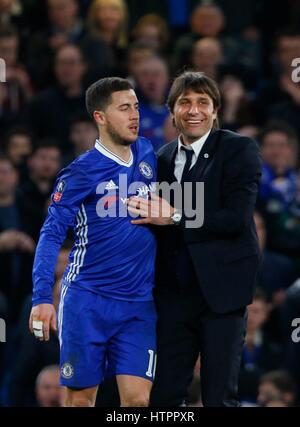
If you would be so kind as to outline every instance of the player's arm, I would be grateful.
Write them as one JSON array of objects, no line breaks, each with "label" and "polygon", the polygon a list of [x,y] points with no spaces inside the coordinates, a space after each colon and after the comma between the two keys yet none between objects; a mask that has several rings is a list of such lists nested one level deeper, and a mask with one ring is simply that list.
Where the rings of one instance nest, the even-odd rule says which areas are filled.
[{"label": "player's arm", "polygon": [[[208,212],[206,211],[203,225],[198,228],[193,228],[193,237],[195,241],[209,240],[217,236],[221,236],[239,234],[249,222],[253,216],[254,209],[261,172],[261,163],[258,148],[254,141],[248,139],[244,145],[230,160],[224,169],[225,170],[222,184],[223,188],[224,207],[218,211]],[[129,211],[134,214],[144,218],[138,219],[132,221],[133,224],[143,224],[168,225],[172,224],[172,216],[176,210],[167,201],[156,196],[151,201],[134,198],[128,201]],[[186,218],[183,211],[182,220],[179,226],[185,229],[188,218]]]},{"label": "player's arm", "polygon": [[84,171],[81,170],[73,164],[61,172],[55,184],[54,191],[46,220],[40,232],[40,236],[35,255],[33,267],[33,292],[32,303],[33,307],[30,315],[29,324],[30,330],[41,340],[48,340],[50,327],[56,331],[56,314],[55,309],[52,303],[52,288],[54,283],[55,269],[60,248],[66,236],[68,228],[74,226],[76,215],[81,204],[91,191],[91,186],[88,178]]}]

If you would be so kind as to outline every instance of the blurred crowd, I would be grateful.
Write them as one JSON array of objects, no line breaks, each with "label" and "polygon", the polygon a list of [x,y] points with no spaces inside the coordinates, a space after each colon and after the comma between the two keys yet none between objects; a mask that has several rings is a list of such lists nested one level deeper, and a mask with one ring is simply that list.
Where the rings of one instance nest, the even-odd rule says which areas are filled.
[{"label": "blurred crowd", "polygon": [[[94,145],[97,129],[85,109],[84,94],[88,85],[99,78],[113,75],[129,78],[134,84],[140,103],[140,133],[151,141],[155,151],[178,136],[165,104],[171,80],[184,69],[204,71],[218,82],[222,97],[222,107],[219,113],[221,127],[255,138],[261,146],[263,173],[255,217],[262,254],[262,262],[258,287],[253,304],[249,305],[248,323],[240,379],[240,398],[244,406],[299,406],[300,376],[300,346],[292,336],[294,329],[292,322],[300,313],[300,188],[299,174],[300,108],[300,84],[293,76],[292,60],[300,57],[300,3],[286,0],[283,7],[270,0],[218,0],[214,1],[172,0],[148,1],[128,0],[0,0],[0,58],[5,61],[5,71],[1,60],[0,105],[0,318],[6,319],[7,343],[0,343],[0,405],[33,406],[61,406],[64,392],[59,386],[59,349],[57,336],[45,343],[38,342],[28,331],[28,319],[31,306],[31,269],[40,228],[45,218],[55,176],[60,169]],[[55,306],[59,301],[60,279],[67,264],[72,240],[71,234],[60,252],[53,291]],[[191,385],[188,405],[201,406],[199,359],[195,368],[195,377]]]}]

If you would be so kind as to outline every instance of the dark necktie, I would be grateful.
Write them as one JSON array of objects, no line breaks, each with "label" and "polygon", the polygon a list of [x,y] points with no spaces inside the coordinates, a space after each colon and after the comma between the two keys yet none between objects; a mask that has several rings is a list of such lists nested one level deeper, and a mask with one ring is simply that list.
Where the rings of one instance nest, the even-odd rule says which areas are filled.
[{"label": "dark necktie", "polygon": [[194,153],[193,149],[188,149],[185,147],[181,147],[181,151],[182,150],[185,152],[186,156],[186,160],[183,171],[180,183],[188,182],[189,181],[191,162],[192,164],[192,158]]}]

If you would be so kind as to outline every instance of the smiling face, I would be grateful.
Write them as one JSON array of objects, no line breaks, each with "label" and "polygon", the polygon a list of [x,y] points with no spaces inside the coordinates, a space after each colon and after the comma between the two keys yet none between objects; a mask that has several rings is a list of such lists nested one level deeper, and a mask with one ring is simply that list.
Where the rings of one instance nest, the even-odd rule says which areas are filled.
[{"label": "smiling face", "polygon": [[107,136],[114,142],[121,145],[129,145],[135,142],[138,138],[139,124],[139,118],[138,101],[133,89],[128,90],[113,92],[111,96],[111,101],[104,111],[94,111],[94,117],[100,128],[100,137]]},{"label": "smiling face", "polygon": [[214,108],[213,102],[210,96],[204,93],[198,93],[192,90],[189,90],[178,97],[174,106],[174,111],[173,113],[176,127],[181,132],[183,139],[186,144],[190,144],[205,135],[213,126],[214,121],[217,117],[217,113]]}]

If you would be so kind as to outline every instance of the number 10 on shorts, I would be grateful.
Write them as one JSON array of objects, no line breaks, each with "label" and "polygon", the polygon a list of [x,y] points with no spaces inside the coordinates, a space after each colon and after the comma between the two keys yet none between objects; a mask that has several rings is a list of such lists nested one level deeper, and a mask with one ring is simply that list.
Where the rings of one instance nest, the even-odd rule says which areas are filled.
[{"label": "number 10 on shorts", "polygon": [[146,373],[146,377],[147,376],[154,379],[155,375],[156,365],[157,360],[157,356],[154,351],[149,349],[148,351],[149,357],[149,361],[148,368]]}]

